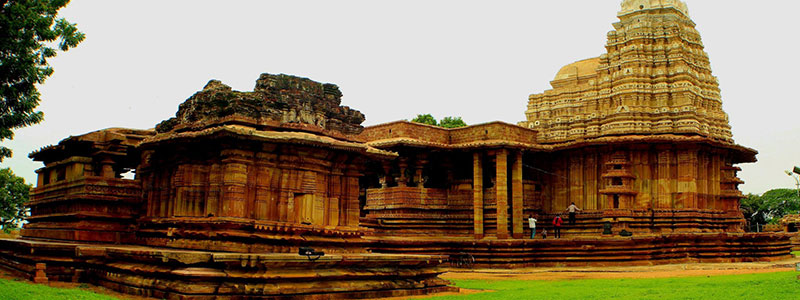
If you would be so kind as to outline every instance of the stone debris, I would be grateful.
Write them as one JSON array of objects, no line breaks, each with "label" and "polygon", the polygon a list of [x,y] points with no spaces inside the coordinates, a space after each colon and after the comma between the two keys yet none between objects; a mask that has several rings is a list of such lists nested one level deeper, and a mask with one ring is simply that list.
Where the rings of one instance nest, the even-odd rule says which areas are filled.
[{"label": "stone debris", "polygon": [[340,105],[342,94],[335,84],[323,84],[304,78],[282,74],[276,75],[264,73],[258,78],[253,92],[239,92],[217,80],[210,80],[203,89],[193,95],[179,106],[176,116],[160,123],[155,127],[157,132],[162,133],[173,131],[195,130],[203,128],[215,120],[232,116],[241,116],[259,121],[268,120],[284,123],[303,123],[348,135],[356,135],[364,129],[361,125],[366,117],[359,111]]}]

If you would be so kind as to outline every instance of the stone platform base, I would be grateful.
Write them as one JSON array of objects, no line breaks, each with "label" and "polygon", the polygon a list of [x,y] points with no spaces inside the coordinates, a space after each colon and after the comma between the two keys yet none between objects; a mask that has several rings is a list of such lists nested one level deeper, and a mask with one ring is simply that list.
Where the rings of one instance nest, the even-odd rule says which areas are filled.
[{"label": "stone platform base", "polygon": [[796,232],[792,233],[790,233],[791,237],[790,236],[790,240],[792,247],[792,251],[800,251],[800,233]]},{"label": "stone platform base", "polygon": [[272,298],[310,299],[369,298],[417,295],[457,290],[448,286],[448,282],[438,277],[443,271],[436,267],[446,258],[442,256],[375,254],[356,254],[326,255],[312,261],[296,254],[261,254],[195,251],[134,246],[106,245],[93,245],[12,239],[0,239],[0,267],[5,267],[20,276],[42,280],[59,281],[88,282],[129,294],[168,299],[249,299]]},{"label": "stone platform base", "polygon": [[690,233],[657,236],[609,237],[580,237],[565,239],[532,240],[528,239],[510,240],[485,239],[479,240],[465,238],[453,239],[407,238],[373,237],[372,252],[459,256],[468,254],[475,259],[472,267],[489,268],[509,268],[551,266],[611,266],[644,265],[696,262],[738,262],[771,261],[791,258],[789,235],[780,233],[756,233],[737,234],[715,233]]}]

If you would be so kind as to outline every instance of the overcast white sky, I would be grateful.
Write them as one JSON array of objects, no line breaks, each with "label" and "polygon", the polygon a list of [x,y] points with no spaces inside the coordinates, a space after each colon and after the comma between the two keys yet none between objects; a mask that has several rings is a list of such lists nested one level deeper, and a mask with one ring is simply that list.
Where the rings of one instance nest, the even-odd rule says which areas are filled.
[{"label": "overcast white sky", "polygon": [[[344,94],[343,104],[362,111],[367,117],[366,126],[413,117],[419,113],[430,113],[439,118],[453,114],[472,124],[498,120],[513,123],[523,120],[528,95],[550,89],[549,82],[562,66],[580,59],[595,57],[605,52],[606,33],[612,29],[621,0],[515,1],[146,1],[75,0],[59,12],[88,36],[80,46],[51,60],[55,73],[40,89],[45,122],[16,131],[16,139],[3,143],[15,151],[15,156],[1,163],[35,184],[35,170],[42,164],[28,160],[27,153],[46,145],[53,144],[66,137],[108,127],[150,128],[175,114],[177,106],[212,79],[220,80],[238,90],[251,91],[260,73],[285,73],[338,84]],[[744,1],[687,0],[691,16],[697,24],[722,90],[723,108],[730,116],[735,142],[759,150],[758,163],[742,165],[743,192],[758,193],[777,187],[794,187],[795,181],[782,171],[800,164],[800,102],[798,98],[798,48],[796,12],[800,10],[800,1],[779,0]]]}]

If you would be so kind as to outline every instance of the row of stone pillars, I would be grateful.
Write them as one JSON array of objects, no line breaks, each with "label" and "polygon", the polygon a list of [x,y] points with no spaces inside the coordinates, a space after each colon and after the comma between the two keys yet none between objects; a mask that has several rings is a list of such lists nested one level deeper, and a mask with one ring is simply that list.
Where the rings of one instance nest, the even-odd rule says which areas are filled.
[{"label": "row of stone pillars", "polygon": [[[522,172],[523,168],[521,151],[515,151],[511,153],[506,149],[486,151],[487,156],[495,156],[496,180],[495,188],[497,205],[497,239],[509,239],[508,224],[509,220],[508,211],[509,206],[508,183],[508,167],[509,153],[513,158],[513,164],[511,172],[511,183],[512,231],[511,236],[516,239],[523,238],[523,193]],[[473,155],[473,198],[474,220],[474,235],[476,239],[484,239],[484,226],[483,163],[482,159],[483,153],[476,151]]]},{"label": "row of stone pillars", "polygon": [[[399,176],[394,179],[398,186],[403,187],[408,186],[409,179],[406,175],[406,170],[411,167],[414,172],[411,179],[412,185],[422,188],[424,186],[426,179],[423,175],[423,169],[428,163],[427,155],[423,154],[417,154],[416,159],[413,166],[410,166],[408,158],[404,157],[400,157],[398,161]],[[391,180],[391,174],[392,166],[390,162],[384,162],[383,167],[384,175],[379,178],[379,182],[382,188],[386,188]]]}]

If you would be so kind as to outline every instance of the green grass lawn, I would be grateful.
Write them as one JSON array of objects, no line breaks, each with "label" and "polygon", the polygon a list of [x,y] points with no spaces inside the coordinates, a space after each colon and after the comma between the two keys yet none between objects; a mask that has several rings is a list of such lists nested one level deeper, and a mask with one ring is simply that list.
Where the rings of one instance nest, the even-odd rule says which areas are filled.
[{"label": "green grass lawn", "polygon": [[79,300],[117,300],[117,298],[99,294],[88,291],[75,288],[71,289],[61,288],[55,288],[44,285],[12,280],[0,279],[0,299],[7,300],[32,300],[47,299],[58,300],[62,299]]},{"label": "green grass lawn", "polygon": [[[725,300],[742,299],[800,299],[800,282],[797,278],[798,272],[778,272],[774,273],[700,277],[641,279],[592,279],[588,280],[530,281],[510,280],[506,281],[466,280],[452,280],[458,287],[470,289],[493,291],[457,296],[434,297],[429,299],[479,299],[483,300],[500,299],[721,299]],[[79,289],[69,289],[57,288],[17,281],[0,279],[0,298],[4,300],[70,299],[91,300],[116,300],[116,298]]]},{"label": "green grass lawn", "polygon": [[603,279],[544,281],[518,281],[452,280],[456,285],[463,288],[495,291],[456,296],[435,297],[430,299],[479,299],[483,300],[498,299],[721,299],[725,300],[742,299],[800,299],[800,282],[797,278],[799,272],[778,272],[772,273],[721,276],[648,279]]},{"label": "green grass lawn", "polygon": [[794,255],[796,256],[794,257],[800,257],[800,251],[796,251],[791,253]]}]

